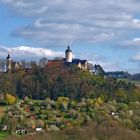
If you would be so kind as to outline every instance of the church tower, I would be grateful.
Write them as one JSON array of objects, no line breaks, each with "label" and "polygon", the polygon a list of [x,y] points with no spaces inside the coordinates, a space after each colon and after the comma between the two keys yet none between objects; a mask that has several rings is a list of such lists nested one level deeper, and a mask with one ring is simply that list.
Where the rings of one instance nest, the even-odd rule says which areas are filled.
[{"label": "church tower", "polygon": [[73,58],[72,53],[72,52],[69,46],[68,45],[67,51],[66,49],[65,54],[66,62],[70,62],[71,64],[72,60],[72,56]]},{"label": "church tower", "polygon": [[7,71],[11,71],[12,67],[12,60],[9,54],[8,53],[7,60]]}]

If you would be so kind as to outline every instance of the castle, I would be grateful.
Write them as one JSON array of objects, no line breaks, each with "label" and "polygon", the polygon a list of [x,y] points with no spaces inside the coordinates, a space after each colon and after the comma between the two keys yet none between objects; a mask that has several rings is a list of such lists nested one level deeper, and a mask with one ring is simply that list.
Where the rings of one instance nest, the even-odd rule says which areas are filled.
[{"label": "castle", "polygon": [[69,46],[68,46],[65,52],[65,58],[58,60],[48,60],[47,67],[50,67],[55,65],[56,66],[64,66],[68,67],[74,65],[78,67],[80,69],[85,71],[88,70],[88,64],[87,60],[73,59],[73,55],[72,51]]},{"label": "castle", "polygon": [[88,64],[87,60],[73,59],[73,55],[71,50],[69,46],[68,46],[67,50],[65,52],[65,65],[77,65],[78,67],[79,68],[83,70],[87,70],[88,68]]},{"label": "castle", "polygon": [[[57,67],[61,66],[65,66],[68,67],[72,65],[76,65],[79,69],[84,70],[84,71],[88,69],[88,64],[87,60],[73,59],[73,55],[72,51],[69,46],[68,46],[65,52],[65,58],[61,59],[53,60],[48,60],[47,64],[46,62],[46,67],[59,66]],[[6,59],[6,72],[13,71],[11,72],[16,71],[17,71],[21,69],[25,69],[25,68],[21,62],[14,62],[11,58],[9,54],[8,55]]]},{"label": "castle", "polygon": [[17,71],[21,69],[22,69],[22,64],[19,62],[15,61],[14,62],[11,58],[9,53],[8,56],[6,58],[6,70],[7,72],[12,71]]}]

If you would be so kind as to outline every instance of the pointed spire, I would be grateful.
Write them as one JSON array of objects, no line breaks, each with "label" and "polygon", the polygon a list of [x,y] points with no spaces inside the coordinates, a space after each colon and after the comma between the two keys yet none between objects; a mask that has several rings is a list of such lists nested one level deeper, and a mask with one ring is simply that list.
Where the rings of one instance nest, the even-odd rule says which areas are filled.
[{"label": "pointed spire", "polygon": [[8,59],[12,58],[10,56],[10,54],[8,54],[7,59]]},{"label": "pointed spire", "polygon": [[72,52],[72,49],[71,51],[69,44],[66,51],[67,52]]}]

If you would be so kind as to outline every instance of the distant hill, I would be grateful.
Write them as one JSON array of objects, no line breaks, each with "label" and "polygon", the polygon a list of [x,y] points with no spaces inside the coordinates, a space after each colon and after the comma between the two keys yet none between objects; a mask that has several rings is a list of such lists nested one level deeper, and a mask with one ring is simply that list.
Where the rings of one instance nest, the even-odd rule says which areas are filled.
[{"label": "distant hill", "polygon": [[134,80],[127,78],[117,78],[118,81],[125,81],[127,83],[131,82],[132,83],[137,86],[140,86],[140,80]]},{"label": "distant hill", "polygon": [[[43,67],[43,68],[37,65],[33,65],[32,68],[27,71],[22,70],[18,72],[14,73],[1,73],[0,78],[0,92],[3,93],[10,93],[19,97],[19,98],[23,98],[27,96],[32,99],[45,99],[49,97],[54,100],[58,98],[60,96],[65,96],[71,98],[69,99],[74,99],[79,100],[82,98],[87,98],[92,97],[97,98],[101,96],[106,101],[114,99],[119,100],[119,98],[115,95],[119,92],[123,92],[127,96],[130,91],[132,92],[130,93],[136,92],[136,88],[134,84],[118,80],[113,78],[105,77],[101,75],[91,74],[90,72],[81,70],[76,66],[71,66],[67,67],[54,65],[53,67]],[[126,98],[125,100],[126,102],[130,100],[130,98]]]}]

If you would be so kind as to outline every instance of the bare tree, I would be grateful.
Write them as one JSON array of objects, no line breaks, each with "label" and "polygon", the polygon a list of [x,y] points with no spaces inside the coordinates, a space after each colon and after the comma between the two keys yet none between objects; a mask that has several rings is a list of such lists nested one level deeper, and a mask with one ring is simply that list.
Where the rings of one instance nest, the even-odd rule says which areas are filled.
[{"label": "bare tree", "polygon": [[39,64],[41,67],[45,67],[47,65],[48,59],[45,57],[44,57],[40,59]]}]

